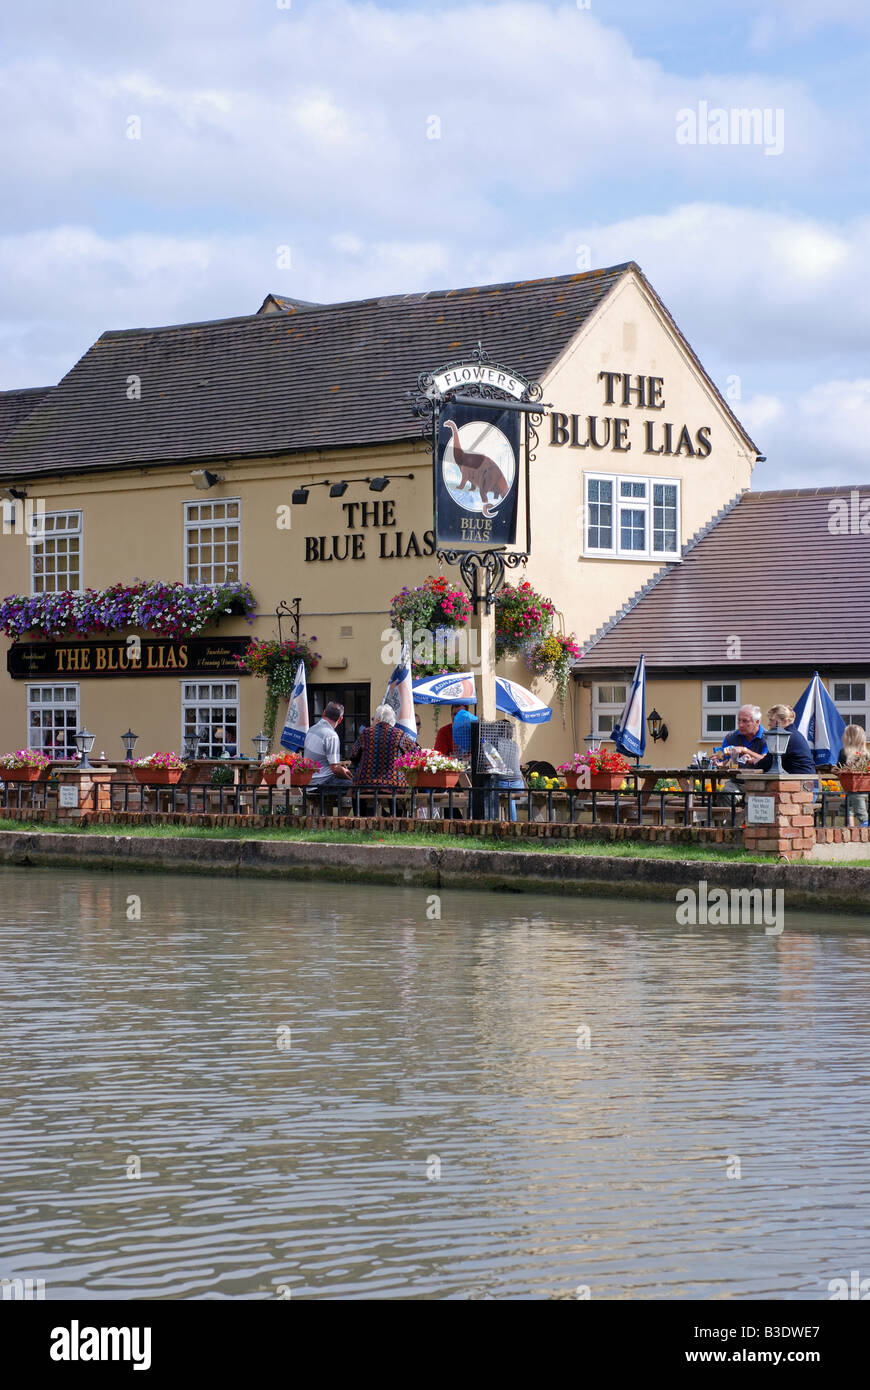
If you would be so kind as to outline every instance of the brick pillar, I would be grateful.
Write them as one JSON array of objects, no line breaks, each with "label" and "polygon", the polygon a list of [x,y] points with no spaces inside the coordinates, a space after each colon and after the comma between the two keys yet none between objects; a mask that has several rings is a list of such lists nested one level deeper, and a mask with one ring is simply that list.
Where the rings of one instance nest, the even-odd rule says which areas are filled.
[{"label": "brick pillar", "polygon": [[72,786],[76,788],[78,793],[78,805],[74,807],[66,807],[61,805],[60,789],[58,795],[58,820],[79,820],[84,813],[111,810],[111,785],[115,772],[115,768],[103,768],[97,769],[85,769],[55,770],[59,787]]},{"label": "brick pillar", "polygon": [[[743,847],[747,852],[786,855],[791,859],[802,859],[816,843],[813,809],[814,780],[799,775],[789,774],[764,774],[745,772],[738,777],[745,793]],[[773,800],[773,822],[750,823],[751,805],[749,797],[761,797]]]}]

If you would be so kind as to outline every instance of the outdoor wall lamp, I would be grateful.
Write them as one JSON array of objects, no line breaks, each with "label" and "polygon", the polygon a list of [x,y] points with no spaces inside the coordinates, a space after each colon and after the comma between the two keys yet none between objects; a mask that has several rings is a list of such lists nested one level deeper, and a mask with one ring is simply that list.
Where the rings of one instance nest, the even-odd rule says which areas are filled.
[{"label": "outdoor wall lamp", "polygon": [[669,735],[669,731],[660,714],[654,708],[647,718],[647,722],[651,736],[654,742],[663,741],[667,741]]},{"label": "outdoor wall lamp", "polygon": [[81,761],[79,765],[82,769],[90,769],[91,767],[88,756],[93,748],[95,740],[95,735],[91,734],[84,726],[80,731],[75,734],[75,741],[78,750],[81,756]]},{"label": "outdoor wall lamp", "polygon": [[126,732],[121,735],[122,742],[124,746],[126,754],[126,761],[132,761],[133,751],[138,740],[139,736],[129,728]]},{"label": "outdoor wall lamp", "polygon": [[771,773],[777,775],[783,775],[784,771],[781,760],[782,754],[786,751],[790,736],[788,730],[776,727],[765,731],[764,736],[769,751],[773,756],[774,762],[771,768]]},{"label": "outdoor wall lamp", "polygon": [[349,486],[356,483],[362,485],[367,484],[370,491],[381,493],[388,487],[391,478],[406,478],[413,481],[414,473],[407,474],[381,475],[372,478],[366,477],[358,479],[344,480],[335,483],[330,486],[329,497],[334,498],[343,496]]},{"label": "outdoor wall lamp", "polygon": [[255,748],[258,760],[262,761],[268,750],[270,744],[270,740],[262,730],[252,738],[252,742]]},{"label": "outdoor wall lamp", "polygon": [[331,498],[335,498],[343,496],[347,489],[348,485],[348,481],[341,481],[331,485],[328,496]]},{"label": "outdoor wall lamp", "polygon": [[0,490],[0,494],[5,499],[9,501],[24,501],[28,496],[26,488],[7,487]]},{"label": "outdoor wall lamp", "polygon": [[[293,505],[306,505],[308,500],[309,490],[315,486],[323,486],[332,487],[328,479],[327,481],[315,482],[300,486],[294,489],[291,495],[291,501]],[[333,495],[331,491],[329,495]]]},{"label": "outdoor wall lamp", "polygon": [[224,481],[223,476],[215,474],[207,469],[192,470],[190,475],[195,487],[199,490],[207,491],[218,483]]}]

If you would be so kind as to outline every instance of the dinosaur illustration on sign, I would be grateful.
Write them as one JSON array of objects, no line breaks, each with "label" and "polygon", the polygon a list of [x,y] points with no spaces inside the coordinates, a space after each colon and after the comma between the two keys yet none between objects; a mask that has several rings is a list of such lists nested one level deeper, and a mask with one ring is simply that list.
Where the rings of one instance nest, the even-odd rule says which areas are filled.
[{"label": "dinosaur illustration on sign", "polygon": [[484,453],[466,452],[462,446],[458,429],[454,420],[446,420],[442,426],[451,432],[454,460],[460,471],[460,490],[478,491],[482,505],[482,514],[488,518],[495,516],[499,505],[509,493],[510,487],[502,471],[494,460]]}]

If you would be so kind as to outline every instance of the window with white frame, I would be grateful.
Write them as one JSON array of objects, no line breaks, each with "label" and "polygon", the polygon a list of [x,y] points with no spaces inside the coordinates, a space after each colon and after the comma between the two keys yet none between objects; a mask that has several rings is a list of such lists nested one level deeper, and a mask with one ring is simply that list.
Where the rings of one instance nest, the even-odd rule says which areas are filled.
[{"label": "window with white frame", "polygon": [[722,735],[730,732],[736,728],[738,712],[741,706],[740,691],[740,682],[704,682],[702,702],[702,740],[720,742]]},{"label": "window with white frame", "polygon": [[591,556],[625,558],[679,559],[680,554],[679,508],[680,496],[679,480],[585,473],[584,477],[585,495],[585,523],[584,554]]},{"label": "window with white frame", "polygon": [[217,584],[240,579],[240,501],[236,499],[185,503],[185,583]]},{"label": "window with white frame", "polygon": [[607,738],[610,734],[614,725],[622,714],[627,699],[628,681],[624,683],[604,684],[594,684],[592,690],[591,733],[596,736]]},{"label": "window with white frame", "polygon": [[194,735],[198,739],[196,756],[203,758],[220,758],[226,753],[233,757],[237,756],[239,751],[238,735],[239,707],[238,681],[182,682],[182,740]]},{"label": "window with white frame", "polygon": [[27,743],[30,748],[40,750],[58,759],[72,757],[76,752],[75,734],[79,727],[79,687],[75,685],[27,685],[28,731]]},{"label": "window with white frame", "polygon": [[31,545],[31,590],[32,594],[59,593],[69,590],[76,591],[82,588],[81,548],[82,544],[82,511],[44,513],[33,519],[34,527]]},{"label": "window with white frame", "polygon": [[858,680],[850,678],[840,680],[834,679],[826,682],[836,708],[846,724],[855,724],[870,732],[870,679]]}]

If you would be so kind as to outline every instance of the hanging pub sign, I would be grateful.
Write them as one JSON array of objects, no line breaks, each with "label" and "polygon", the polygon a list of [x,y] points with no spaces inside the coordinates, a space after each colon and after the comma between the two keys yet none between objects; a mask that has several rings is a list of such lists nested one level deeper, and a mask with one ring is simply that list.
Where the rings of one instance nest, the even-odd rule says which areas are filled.
[{"label": "hanging pub sign", "polygon": [[516,540],[519,481],[520,421],[518,413],[500,408],[498,402],[481,399],[479,404],[448,403],[438,414],[435,460],[435,539],[438,546],[473,545],[479,547],[514,545]]},{"label": "hanging pub sign", "polygon": [[126,639],[97,640],[92,642],[59,640],[34,643],[15,643],[7,652],[7,669],[11,679],[39,679],[71,676],[93,678],[128,676],[240,676],[236,659],[248,648],[249,638],[195,638],[179,640],[159,638],[140,638],[137,645]]}]

